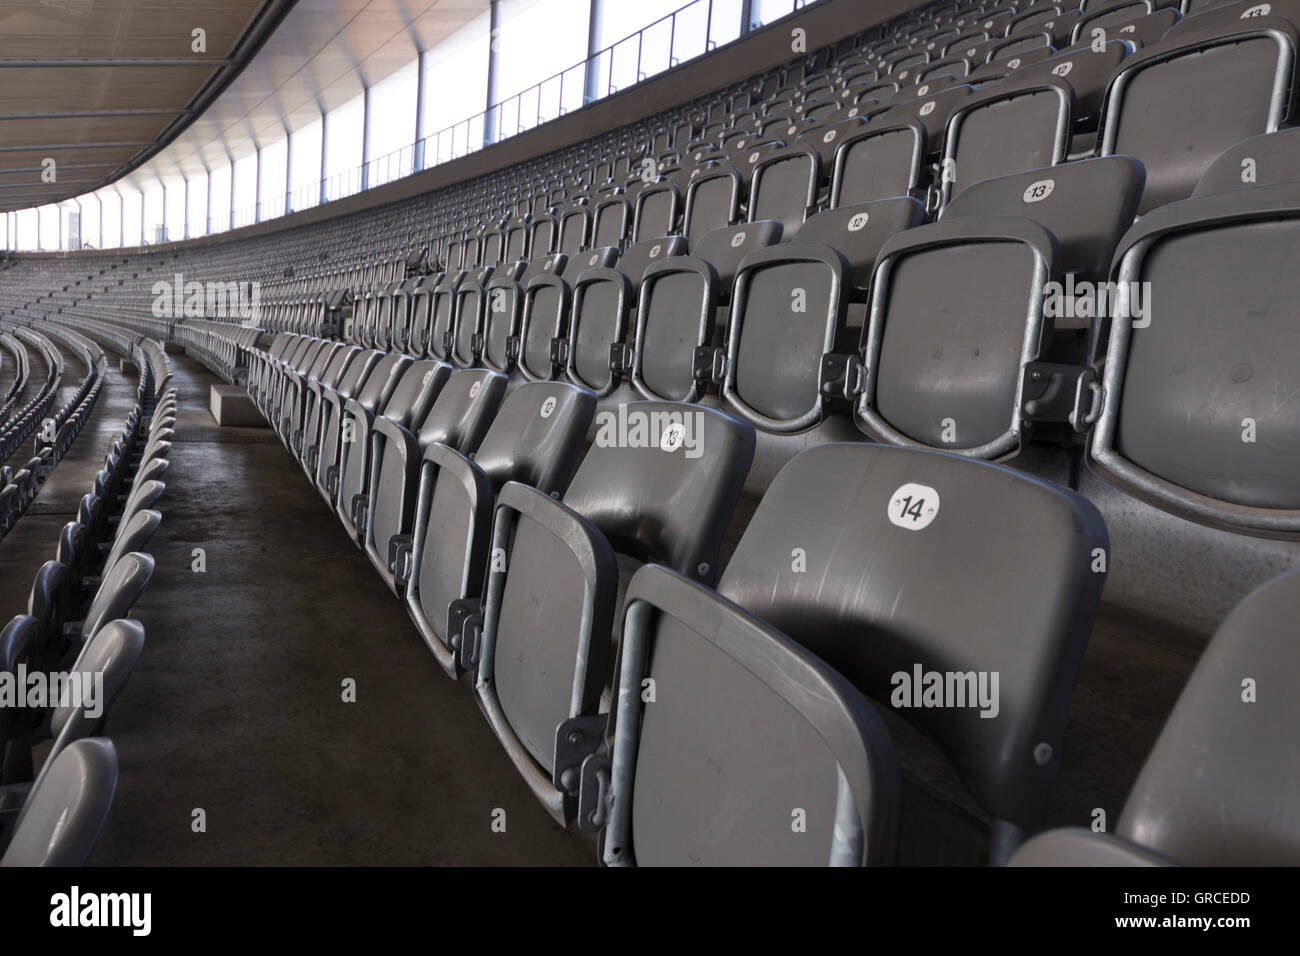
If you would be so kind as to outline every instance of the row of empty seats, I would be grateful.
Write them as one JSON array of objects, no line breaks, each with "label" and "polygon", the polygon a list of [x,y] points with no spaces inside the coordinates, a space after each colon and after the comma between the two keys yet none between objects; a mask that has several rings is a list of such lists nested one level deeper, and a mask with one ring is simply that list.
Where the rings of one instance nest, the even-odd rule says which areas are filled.
[{"label": "row of empty seats", "polygon": [[[929,747],[977,809],[990,863],[1293,863],[1300,860],[1294,648],[1284,625],[1300,591],[1294,569],[1257,590],[1233,579],[1221,587],[1243,600],[1210,640],[1110,834],[1052,828],[1072,694],[1110,578],[1134,568],[1111,563],[1110,515],[1144,507],[1215,531],[1225,552],[1300,535],[1300,441],[1288,403],[1298,387],[1292,256],[1300,217],[1300,130],[1292,128],[1300,9],[1293,4],[1087,0],[1079,3],[940,2],[649,119],[414,200],[277,234],[211,245],[16,261],[0,272],[0,318],[166,340],[246,391],[315,491],[402,606],[438,665],[472,694],[513,766],[554,820],[593,835],[604,864],[886,864],[908,854],[902,826],[908,753]],[[260,314],[231,315],[242,289],[160,316],[151,290],[175,276],[230,285],[263,281]],[[1082,490],[1086,474],[1102,478],[1121,503],[1106,514]],[[1300,565],[1292,548],[1272,574]]]},{"label": "row of empty seats", "polygon": [[[64,691],[39,706],[17,699],[0,710],[0,866],[80,866],[92,851],[111,804],[119,776],[116,751],[104,734],[107,712],[122,691],[144,647],[144,627],[128,615],[151,579],[155,564],[147,548],[162,519],[155,506],[162,494],[176,412],[175,390],[169,387],[168,362],[156,343],[100,329],[96,335],[138,365],[137,398],[74,518],[62,527],[54,557],[36,571],[25,614],[16,614],[0,632],[0,669],[11,682],[23,674],[45,674],[52,688],[59,674]],[[34,748],[45,739],[52,742],[38,766],[34,758]]]},{"label": "row of empty seats", "polygon": [[[19,469],[0,463],[0,541],[4,538],[37,495],[40,486],[65,455],[93,411],[106,377],[107,359],[97,344],[73,331],[48,324],[38,340],[44,353],[51,358],[50,374],[40,391],[17,416],[13,425],[0,440],[0,462],[7,460],[21,442],[40,427],[35,444],[35,455]],[[70,349],[87,371],[70,396],[58,408],[53,408],[62,376],[62,354],[60,347]],[[25,383],[16,378],[14,387],[20,391]],[[16,330],[21,334],[36,336],[35,332]],[[50,418],[41,418],[51,410],[55,413]]]},{"label": "row of empty seats", "polygon": [[[717,573],[719,548],[753,452],[754,430],[726,414],[672,403],[634,403],[624,414],[678,429],[700,428],[697,459],[686,442],[581,450],[597,406],[594,394],[567,383],[526,383],[506,394],[504,376],[317,342],[312,368],[353,367],[357,386],[348,399],[287,363],[265,362],[249,388],[285,441],[308,449],[308,476],[408,610],[420,634],[451,677],[470,671],[483,712],[533,791],[559,821],[602,832],[605,863],[889,862],[897,851],[899,776],[888,726],[876,710],[887,705],[937,744],[994,822],[991,853],[1000,862],[1045,821],[1059,769],[1066,708],[1105,577],[1095,562],[1108,543],[1096,508],[1074,493],[1005,469],[943,453],[864,444],[828,444],[804,453],[783,469],[762,499],[725,571]],[[1250,792],[1217,824],[1208,809],[1231,798],[1226,788],[1159,834],[1144,833],[1164,804],[1126,812],[1124,829],[1145,847],[1187,864],[1295,858],[1294,822],[1272,819],[1266,798]],[[953,707],[914,711],[891,696],[896,676],[917,667],[942,674],[997,673],[1001,684],[997,713]],[[1178,757],[1187,741],[1170,729],[1152,757],[1159,788],[1173,789],[1212,773],[1228,783],[1227,753]],[[1258,654],[1290,656],[1283,630],[1253,608],[1257,595],[1237,613],[1257,623],[1238,638]],[[1270,726],[1282,733],[1294,704],[1280,698],[1232,717],[1233,734]],[[1263,789],[1286,785],[1272,746],[1240,756]],[[1214,714],[1244,704],[1207,698],[1192,685],[1185,708],[1208,727],[1222,723]],[[1283,824],[1278,843],[1238,838]],[[1234,638],[1218,637],[1202,666],[1218,659]],[[1300,594],[1295,575],[1263,593]],[[808,831],[788,826],[795,811],[807,811]],[[988,595],[1015,591],[1018,602],[991,603]]]}]

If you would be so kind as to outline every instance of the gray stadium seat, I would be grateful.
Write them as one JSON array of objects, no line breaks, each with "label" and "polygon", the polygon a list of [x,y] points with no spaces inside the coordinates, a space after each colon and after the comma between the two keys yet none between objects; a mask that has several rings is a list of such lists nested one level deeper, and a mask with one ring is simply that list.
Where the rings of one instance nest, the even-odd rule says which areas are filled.
[{"label": "gray stadium seat", "polygon": [[430,298],[428,325],[413,328],[411,336],[411,352],[418,357],[425,356],[444,362],[449,362],[448,336],[453,327],[455,296],[466,274],[449,275],[436,285]]},{"label": "gray stadium seat", "polygon": [[715,361],[715,367],[722,365],[721,388],[727,407],[754,425],[770,432],[796,432],[817,424],[825,414],[819,381],[825,355],[850,350],[846,322],[851,276],[847,260],[835,249],[824,245],[798,243],[757,250],[744,258],[737,276],[726,337],[725,361]]},{"label": "gray stadium seat", "polygon": [[610,394],[621,383],[624,372],[622,365],[613,360],[611,349],[624,343],[627,333],[627,322],[634,296],[632,285],[622,271],[608,268],[586,270],[573,285],[571,311],[567,338],[552,346],[560,352],[557,356],[568,380],[601,396]]},{"label": "gray stadium seat", "polygon": [[1295,302],[1300,296],[1300,283],[1291,253],[1300,234],[1300,184],[1292,182],[1214,194],[1159,209],[1142,218],[1125,236],[1116,255],[1114,276],[1122,291],[1134,282],[1149,283],[1145,310],[1129,309],[1133,316],[1096,323],[1096,348],[1104,351],[1103,410],[1090,442],[1089,463],[1095,471],[1135,496],[1188,519],[1249,534],[1292,537],[1300,533],[1300,430],[1283,397],[1300,387]]},{"label": "gray stadium seat", "polygon": [[682,199],[677,186],[670,182],[661,182],[646,187],[636,196],[634,221],[631,234],[633,243],[675,235],[681,214]]},{"label": "gray stadium seat", "polygon": [[[617,698],[610,720],[611,751],[582,760],[579,819],[585,830],[602,826],[601,853],[606,865],[720,866],[868,865],[893,863],[900,784],[892,741],[873,707],[840,675],[796,643],[702,585],[653,564],[638,571],[629,585]],[[656,687],[655,700],[644,701],[645,687]]]},{"label": "gray stadium seat", "polygon": [[941,206],[965,186],[996,177],[1058,164],[1067,157],[1073,132],[1073,90],[1067,80],[1054,77],[1022,81],[1012,77],[964,100],[951,114],[945,132],[940,182]]},{"label": "gray stadium seat", "polygon": [[[364,380],[349,382],[356,390],[355,397],[345,398],[342,390],[321,389],[322,413],[314,472],[315,483],[319,492],[333,508],[338,502],[340,467],[342,460],[342,443],[348,438],[344,423],[344,409],[353,403],[372,414],[387,401],[402,374],[412,361],[408,356],[391,353],[379,357],[365,374]],[[352,378],[345,375],[345,384]]]},{"label": "gray stadium seat", "polygon": [[379,408],[368,408],[355,399],[345,404],[342,419],[345,429],[351,428],[352,440],[341,443],[336,513],[351,537],[359,541],[358,510],[368,499],[369,481],[371,474],[371,434],[377,419],[382,418],[408,430],[424,418],[452,374],[451,366],[441,362],[422,360],[407,364],[391,393]]},{"label": "gray stadium seat", "polygon": [[1024,65],[1015,72],[1019,82],[1028,82],[1056,77],[1067,81],[1075,93],[1074,120],[1081,129],[1095,130],[1102,105],[1107,82],[1123,60],[1134,50],[1131,42],[1112,37],[1106,43],[1094,46],[1091,40],[1061,50],[1054,55],[1035,63]]},{"label": "gray stadium seat", "polygon": [[1038,224],[1019,217],[958,219],[922,226],[893,237],[880,252],[873,280],[868,324],[863,328],[862,375],[854,416],[860,428],[877,440],[945,449],[978,458],[998,459],[1018,454],[1022,439],[1019,397],[1024,365],[1036,359],[1051,334],[1052,321],[1043,313],[1048,282],[1060,280],[1060,252],[1055,238]]},{"label": "gray stadium seat", "polygon": [[691,254],[709,262],[718,273],[720,302],[729,302],[731,297],[733,282],[742,261],[752,252],[777,244],[782,239],[783,231],[780,223],[775,221],[759,221],[713,230],[691,245]]},{"label": "gray stadium seat", "polygon": [[78,654],[105,625],[112,621],[126,618],[151,579],[155,565],[153,556],[142,552],[130,552],[122,556],[110,567],[105,568],[101,581],[87,608],[83,620],[65,623],[65,633],[74,638],[73,649]]},{"label": "gray stadium seat", "polygon": [[85,680],[95,680],[97,697],[90,709],[86,700],[61,701],[50,710],[49,733],[54,741],[45,759],[47,763],[57,759],[59,753],[77,740],[100,733],[109,711],[125,686],[144,648],[145,630],[140,621],[119,619],[103,625],[83,648],[70,672],[86,675]]},{"label": "gray stadium seat", "polygon": [[1248,187],[1300,180],[1300,127],[1252,137],[1227,150],[1212,162],[1197,184],[1193,197]]},{"label": "gray stadium seat", "polygon": [[744,183],[740,171],[730,165],[719,165],[701,170],[701,174],[692,180],[688,188],[684,202],[683,233],[692,247],[709,232],[732,225],[739,219]]},{"label": "gray stadium seat", "polygon": [[128,516],[124,515],[111,546],[103,562],[103,567],[112,568],[121,556],[132,551],[146,551],[149,542],[161,523],[161,512],[141,507]]},{"label": "gray stadium seat", "polygon": [[1173,35],[1124,59],[1108,84],[1099,141],[1099,155],[1124,154],[1137,158],[1146,166],[1146,186],[1138,212],[1143,215],[1162,204],[1189,197],[1212,160],[1246,137],[1277,130],[1286,116],[1296,83],[1297,29],[1288,21],[1274,17],[1250,18],[1219,31]]},{"label": "gray stadium seat", "polygon": [[572,297],[572,287],[556,275],[541,275],[530,281],[525,290],[518,337],[508,347],[516,357],[516,368],[526,381],[552,380],[563,369],[563,362],[553,346],[553,341],[567,339]]},{"label": "gray stadium seat", "polygon": [[458,287],[453,301],[453,317],[449,343],[445,343],[444,349],[450,363],[459,368],[472,368],[479,358],[476,348],[480,343],[483,329],[483,317],[489,298],[486,288],[477,281],[467,280]]},{"label": "gray stadium seat", "polygon": [[820,153],[810,146],[793,146],[768,152],[753,165],[747,216],[750,222],[773,220],[781,223],[783,234],[794,235],[817,204],[822,175]]},{"label": "gray stadium seat", "polygon": [[830,204],[832,208],[883,199],[916,195],[920,187],[927,150],[925,129],[917,120],[892,123],[874,124],[843,139],[836,151],[830,190]]},{"label": "gray stadium seat", "polygon": [[[867,444],[825,444],[802,453],[780,472],[761,501],[718,585],[718,594],[808,648],[892,714],[917,728],[940,747],[970,792],[993,820],[993,858],[995,862],[1046,820],[1059,770],[1069,695],[1106,576],[1094,571],[1096,551],[1109,545],[1101,516],[1089,502],[1064,488],[990,464],[941,453]],[[974,706],[915,707],[916,699],[899,694],[898,674],[911,675],[917,671],[998,673],[997,715],[988,719]],[[1015,602],[988,600],[1000,581],[1019,596]]]},{"label": "gray stadium seat", "polygon": [[[323,440],[328,445],[327,433],[330,427],[338,428],[336,413],[346,401],[356,395],[376,362],[382,357],[382,353],[353,346],[348,357],[336,361],[321,379],[307,384],[308,395],[303,427],[296,449],[300,462],[310,478],[315,482]],[[335,393],[339,400],[332,403],[323,398],[327,392]]]},{"label": "gray stadium seat", "polygon": [[720,545],[753,457],[754,434],[747,425],[711,409],[667,403],[631,403],[597,421],[598,436],[561,501],[519,483],[506,483],[498,497],[491,542],[502,558],[489,565],[480,649],[474,654],[461,653],[465,663],[477,663],[475,692],[496,734],[533,793],[557,820],[569,824],[576,813],[577,774],[554,778],[557,728],[571,718],[598,718],[601,699],[611,682],[616,645],[617,595],[627,566],[655,560],[707,584],[716,572]]},{"label": "gray stadium seat", "polygon": [[1300,785],[1294,769],[1300,764],[1300,745],[1294,731],[1300,719],[1296,677],[1300,670],[1292,624],[1300,613],[1300,573],[1292,571],[1263,585],[1243,600],[1221,625],[1200,658],[1128,796],[1113,835],[1077,828],[1049,831],[1026,844],[1011,860],[1012,865],[1095,865],[1294,866],[1300,863]]},{"label": "gray stadium seat", "polygon": [[81,866],[93,848],[108,813],[116,787],[118,771],[116,753],[110,741],[101,738],[79,740],[67,748],[30,794],[17,821],[13,836],[0,861],[0,866]]},{"label": "gray stadium seat", "polygon": [[834,247],[846,258],[850,267],[850,288],[854,293],[864,292],[868,286],[876,257],[886,241],[896,234],[925,222],[925,208],[919,200],[909,197],[896,197],[867,203],[844,205],[818,213],[807,220],[794,238],[800,243],[820,243]]},{"label": "gray stadium seat", "polygon": [[715,312],[719,297],[718,273],[709,262],[697,255],[663,260],[646,270],[638,302],[634,344],[631,351],[631,382],[636,391],[647,400],[696,402],[712,379],[712,360],[706,370],[695,365],[697,350],[714,346]]},{"label": "gray stadium seat", "polygon": [[523,384],[508,395],[473,454],[443,442],[430,443],[424,450],[415,497],[410,509],[415,518],[409,534],[389,536],[383,562],[373,539],[367,549],[383,574],[395,576],[395,588],[404,595],[407,611],[440,664],[454,677],[462,672],[458,633],[453,645],[450,624],[467,598],[476,612],[487,567],[493,508],[497,492],[508,482],[519,482],[546,494],[561,494],[567,485],[597,407],[594,394],[565,382]]},{"label": "gray stadium seat", "polygon": [[355,507],[355,537],[390,588],[397,590],[389,552],[392,537],[409,533],[414,516],[415,495],[418,485],[421,456],[436,442],[469,455],[474,453],[488,430],[506,391],[506,376],[495,371],[481,370],[460,370],[450,377],[423,418],[406,423],[384,417],[376,418],[370,438],[369,471],[365,496]]},{"label": "gray stadium seat", "polygon": [[975,88],[967,83],[917,96],[915,89],[904,88],[899,96],[910,95],[914,97],[896,103],[876,121],[883,124],[919,121],[926,130],[926,141],[932,153],[936,151],[943,138],[949,116],[975,93]]},{"label": "gray stadium seat", "polygon": [[1121,237],[1133,223],[1145,175],[1141,164],[1127,156],[1112,156],[1077,161],[986,180],[964,189],[945,205],[941,215],[944,221],[971,217],[1013,215],[1029,218],[1048,229],[1060,242],[1062,271],[1094,283],[1108,279],[1112,257]]}]

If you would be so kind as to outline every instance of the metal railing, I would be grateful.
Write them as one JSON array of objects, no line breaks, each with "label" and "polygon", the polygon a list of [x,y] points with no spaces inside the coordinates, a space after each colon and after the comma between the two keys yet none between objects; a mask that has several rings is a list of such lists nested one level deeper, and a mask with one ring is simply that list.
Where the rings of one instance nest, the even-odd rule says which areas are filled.
[{"label": "metal railing", "polygon": [[[261,204],[261,216],[257,205],[235,211],[229,228],[237,228],[347,197],[463,157],[495,143],[529,131],[581,107],[624,90],[744,36],[740,22],[721,21],[716,15],[717,0],[693,0],[567,69],[553,75],[476,114],[370,162],[297,189]],[[794,0],[789,16],[818,0]],[[589,84],[588,77],[594,76],[597,83]]]}]

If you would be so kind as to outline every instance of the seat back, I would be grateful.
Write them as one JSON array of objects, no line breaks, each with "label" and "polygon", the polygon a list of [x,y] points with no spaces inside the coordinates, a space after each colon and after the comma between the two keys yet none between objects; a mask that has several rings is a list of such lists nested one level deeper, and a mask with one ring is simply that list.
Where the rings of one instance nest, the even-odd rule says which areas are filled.
[{"label": "seat back", "polygon": [[[954,765],[970,792],[992,816],[1025,828],[1042,825],[1055,787],[1070,693],[1101,594],[1108,534],[1094,505],[1064,488],[998,466],[941,453],[868,444],[832,444],[806,450],[780,471],[763,497],[718,585],[718,593],[802,644],[878,702],[931,737]],[[940,701],[927,697],[938,685],[948,692]],[[995,594],[1015,594],[1012,600],[990,599]]]},{"label": "seat back", "polygon": [[457,658],[446,644],[449,606],[454,601],[479,593],[486,569],[495,491],[508,482],[519,482],[547,494],[561,493],[567,486],[597,408],[594,394],[565,382],[525,383],[507,395],[472,458],[441,443],[427,447],[421,469],[412,540],[412,555],[405,601],[410,614],[442,665],[454,675],[459,673]]},{"label": "seat back", "polygon": [[0,862],[1,866],[80,866],[84,864],[98,838],[115,792],[118,770],[116,753],[111,742],[104,738],[82,739],[63,750],[29,795],[16,824],[13,837]]},{"label": "seat back", "polygon": [[941,182],[941,200],[945,203],[965,187],[988,179],[1058,164],[1065,159],[1069,151],[1073,129],[1074,93],[1067,80],[1050,77],[1024,82],[1011,78],[966,99],[950,116],[945,133]]},{"label": "seat back", "polygon": [[686,254],[687,244],[683,236],[670,236],[637,242],[629,246],[620,257],[617,267],[627,276],[635,289],[639,288],[642,279],[648,267],[660,260]]},{"label": "seat back", "polygon": [[750,253],[779,243],[784,233],[781,224],[774,221],[760,221],[714,230],[692,245],[691,254],[709,262],[718,273],[720,300],[730,301],[733,283],[741,263]]},{"label": "seat back", "polygon": [[1300,127],[1252,137],[1227,150],[1212,162],[1198,183],[1193,193],[1194,197],[1246,187],[1300,180]]},{"label": "seat back", "polygon": [[718,273],[709,262],[698,256],[683,256],[660,261],[646,270],[638,299],[631,382],[640,395],[648,400],[696,402],[706,386],[708,380],[696,374],[694,349],[712,345],[714,337],[715,312],[719,297]]},{"label": "seat back", "polygon": [[361,385],[355,397],[356,401],[368,410],[373,411],[383,406],[411,361],[410,357],[397,353],[388,353],[379,358]]},{"label": "seat back", "polygon": [[518,369],[529,381],[550,380],[561,370],[553,346],[553,340],[567,337],[571,298],[571,287],[567,282],[553,275],[544,275],[531,280],[525,291],[520,327],[518,351]]},{"label": "seat back", "polygon": [[1243,600],[1219,627],[1184,687],[1132,789],[1117,826],[1117,834],[1189,866],[1295,866],[1300,859],[1300,785],[1294,769],[1300,764],[1300,749],[1294,731],[1300,719],[1300,698],[1296,685],[1300,657],[1292,625],[1300,611],[1300,573],[1292,572],[1266,583]]},{"label": "seat back", "polygon": [[151,579],[155,564],[153,556],[140,552],[132,552],[123,555],[109,568],[105,569],[100,584],[87,610],[81,626],[81,636],[83,645],[94,637],[103,626],[109,622],[128,617],[131,610]]},{"label": "seat back", "polygon": [[774,432],[798,432],[819,422],[824,412],[819,385],[823,356],[848,348],[846,322],[850,275],[846,259],[830,246],[797,243],[761,249],[744,258],[737,273],[726,343],[726,371],[721,391],[729,409],[759,427]]},{"label": "seat back", "polygon": [[378,413],[408,429],[413,421],[422,420],[443,386],[453,373],[451,367],[444,363],[428,360],[419,360],[407,365],[396,385]]},{"label": "seat back", "polygon": [[909,197],[899,197],[866,203],[840,206],[811,216],[803,225],[795,238],[800,243],[819,243],[832,246],[844,256],[850,267],[849,288],[855,292],[862,292],[867,288],[877,255],[886,241],[899,232],[921,224],[925,221],[925,207],[919,200]]},{"label": "seat back", "polygon": [[596,438],[560,503],[541,492],[517,483],[506,484],[499,495],[491,545],[502,556],[488,574],[476,692],[493,728],[532,790],[558,820],[572,821],[577,779],[554,780],[557,727],[568,718],[595,715],[602,693],[611,684],[619,552],[634,562],[660,562],[708,584],[715,574],[720,545],[753,458],[754,434],[750,427],[722,413],[686,404],[639,402],[598,414]]},{"label": "seat back", "polygon": [[676,186],[668,182],[649,185],[638,193],[635,203],[635,213],[632,231],[632,241],[636,243],[675,234],[681,213],[681,196]]},{"label": "seat back", "polygon": [[696,242],[712,230],[726,227],[735,222],[739,216],[743,182],[739,171],[731,166],[719,165],[705,169],[689,185],[685,199],[683,231],[693,250]]},{"label": "seat back", "polygon": [[121,556],[131,551],[144,551],[161,522],[161,513],[156,510],[141,508],[120,524],[111,547],[104,561],[104,568],[112,568]]},{"label": "seat back", "polygon": [[632,285],[622,271],[606,268],[588,269],[574,285],[564,366],[568,380],[602,395],[612,392],[621,381],[621,373],[615,370],[611,357],[611,346],[623,344],[627,333],[627,320],[633,297]]},{"label": "seat back", "polygon": [[1300,294],[1300,282],[1288,251],[1300,238],[1300,183],[1291,182],[1209,195],[1153,211],[1127,232],[1116,255],[1114,318],[1094,323],[1097,350],[1104,351],[1103,382],[1105,399],[1088,454],[1093,469],[1138,497],[1194,521],[1256,535],[1294,537],[1300,534],[1300,425],[1280,398],[1300,388],[1300,337],[1294,303]]},{"label": "seat back", "polygon": [[46,760],[56,759],[59,751],[76,741],[92,735],[103,722],[128,680],[144,648],[145,630],[140,621],[121,619],[104,624],[82,650],[69,674],[69,681],[64,685],[68,693],[59,699],[51,715],[50,731],[56,742]]},{"label": "seat back", "polygon": [[767,153],[754,164],[748,208],[748,221],[774,220],[781,223],[783,234],[794,235],[816,205],[821,181],[821,156],[816,150],[808,146],[792,146]]},{"label": "seat back", "polygon": [[923,126],[915,120],[869,127],[860,132],[844,137],[836,150],[829,201],[832,208],[840,206],[911,195],[919,188],[926,151],[926,134]]},{"label": "seat back", "polygon": [[1018,454],[1021,441],[1020,397],[1023,366],[1038,358],[1043,343],[1051,338],[1052,323],[1043,310],[1050,283],[1059,280],[1059,247],[1052,234],[1025,218],[956,219],[918,227],[893,237],[881,250],[873,277],[869,316],[862,339],[865,383],[854,413],[860,428],[881,441],[954,450],[973,457],[996,459]]},{"label": "seat back", "polygon": [[446,382],[424,418],[419,424],[418,439],[421,450],[435,442],[443,443],[470,453],[476,449],[492,420],[504,396],[507,379],[500,373],[484,369],[457,370]]},{"label": "seat back", "polygon": [[1128,156],[1112,156],[1077,161],[987,180],[962,189],[943,209],[942,220],[988,216],[1013,215],[1029,218],[1048,229],[1060,244],[1062,272],[1090,282],[1104,282],[1108,277],[1113,256],[1118,243],[1133,222],[1143,189],[1144,173],[1140,163]]},{"label": "seat back", "polygon": [[[888,732],[861,693],[808,650],[702,587],[654,565],[636,573],[628,588],[618,691],[611,719],[612,748],[608,765],[610,806],[601,852],[607,865],[857,865],[893,863],[899,788],[897,762]],[[677,688],[685,693],[671,706],[644,700],[644,688]]]},{"label": "seat back", "polygon": [[1191,196],[1196,184],[1216,157],[1246,138],[1278,129],[1285,117],[1295,88],[1297,30],[1289,21],[1274,17],[1257,17],[1205,36],[1194,31],[1184,36],[1172,36],[1125,59],[1109,81],[1099,139],[1100,155],[1123,154],[1133,156],[1145,165],[1146,183],[1138,214],[1145,214],[1160,205]]}]

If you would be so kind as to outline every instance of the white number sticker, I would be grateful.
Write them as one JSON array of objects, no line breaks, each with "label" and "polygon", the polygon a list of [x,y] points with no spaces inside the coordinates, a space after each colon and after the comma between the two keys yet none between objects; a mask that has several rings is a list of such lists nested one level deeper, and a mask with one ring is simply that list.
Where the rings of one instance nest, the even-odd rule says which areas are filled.
[{"label": "white number sticker", "polygon": [[1054,190],[1055,184],[1053,179],[1046,179],[1030,184],[1026,189],[1022,198],[1025,203],[1032,203],[1042,201],[1051,195]]},{"label": "white number sticker", "polygon": [[937,515],[940,505],[939,495],[933,488],[915,483],[907,483],[895,491],[891,497],[887,510],[889,519],[892,524],[910,530],[921,530],[929,526]]}]

